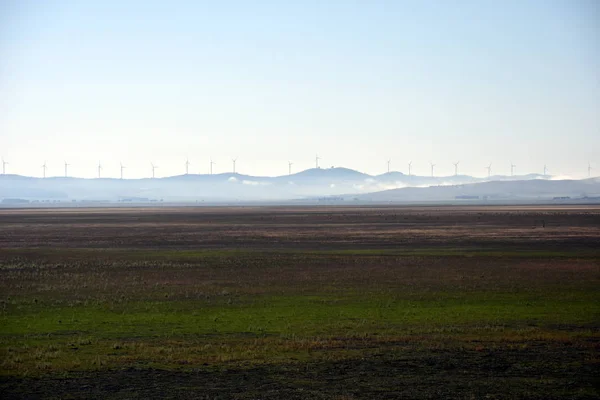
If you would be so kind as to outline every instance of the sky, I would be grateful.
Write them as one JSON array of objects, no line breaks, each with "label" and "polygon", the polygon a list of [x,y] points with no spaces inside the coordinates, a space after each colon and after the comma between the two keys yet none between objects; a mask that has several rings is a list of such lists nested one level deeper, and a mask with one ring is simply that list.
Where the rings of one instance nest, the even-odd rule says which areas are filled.
[{"label": "sky", "polygon": [[272,176],[287,174],[290,160],[295,172],[315,166],[315,155],[321,156],[320,167],[347,167],[371,174],[385,173],[388,159],[392,169],[406,173],[411,160],[413,174],[428,175],[434,162],[436,175],[453,175],[456,160],[461,174],[487,176],[486,166],[491,163],[493,174],[509,174],[513,162],[516,174],[541,173],[546,163],[550,175],[585,178],[589,161],[593,175],[600,175],[600,2],[596,0],[464,1],[305,0],[299,1],[170,1],[0,0],[0,155],[7,161],[6,172],[39,177],[46,161],[48,176],[63,176],[65,160],[69,163],[69,176],[96,177],[100,161],[103,177],[119,177],[121,161],[127,178],[150,177],[152,161],[157,177],[184,174],[186,158],[190,161],[189,173],[209,173],[211,158],[214,173],[231,171],[234,157],[238,173]]}]

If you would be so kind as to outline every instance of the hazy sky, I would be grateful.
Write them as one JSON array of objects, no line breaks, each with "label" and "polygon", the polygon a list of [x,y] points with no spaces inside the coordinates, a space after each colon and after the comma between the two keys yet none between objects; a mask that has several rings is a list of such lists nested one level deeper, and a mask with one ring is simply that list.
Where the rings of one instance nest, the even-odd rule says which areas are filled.
[{"label": "hazy sky", "polygon": [[119,176],[119,160],[127,166],[126,177],[150,176],[150,161],[158,165],[157,176],[182,174],[186,157],[191,161],[190,172],[208,173],[210,157],[215,161],[214,172],[231,171],[231,157],[239,157],[237,172],[260,175],[287,174],[287,160],[293,160],[295,172],[313,166],[316,152],[322,157],[321,166],[344,166],[372,174],[386,172],[386,159],[392,159],[392,169],[407,172],[407,162],[413,160],[413,173],[429,175],[429,160],[437,164],[436,175],[453,174],[452,162],[461,160],[460,173],[486,176],[485,166],[491,162],[493,173],[509,174],[512,160],[518,173],[541,172],[545,162],[551,174],[585,176],[588,160],[600,175],[600,0],[484,1],[360,1],[356,0],[244,1],[66,1],[0,0],[0,153],[9,163],[6,172],[40,176],[46,159],[49,175],[63,175],[65,159],[73,176],[95,177],[98,160],[102,160],[104,176]]}]

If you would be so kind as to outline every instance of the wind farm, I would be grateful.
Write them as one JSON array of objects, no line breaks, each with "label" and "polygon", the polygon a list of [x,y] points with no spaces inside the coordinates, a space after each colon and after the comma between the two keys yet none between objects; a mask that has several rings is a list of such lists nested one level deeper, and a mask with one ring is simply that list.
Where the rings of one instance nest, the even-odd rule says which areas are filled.
[{"label": "wind farm", "polygon": [[[458,177],[461,161],[451,162],[441,165],[429,161],[429,178],[436,177],[436,167],[445,167],[446,172],[452,166],[452,174],[448,173],[440,175],[439,178],[450,177]],[[511,161],[505,174],[492,175],[492,162],[483,168],[488,172],[483,176],[479,175],[463,175],[474,179],[498,177],[500,179],[519,176],[515,173],[517,165]],[[117,174],[104,174],[105,165],[99,160],[95,167],[95,178],[109,179],[114,178],[126,179],[123,173],[124,166],[122,162],[118,162]],[[70,170],[71,164],[63,160],[64,170],[64,177],[90,178],[86,172],[86,167],[81,165],[74,171]],[[385,173],[390,174],[401,174],[407,176],[413,176],[414,165],[412,160],[406,163],[407,168],[404,172],[391,169],[392,159],[387,159]],[[150,161],[150,167],[148,175],[138,174],[130,179],[156,178],[156,170],[159,166],[154,164],[154,161]],[[192,163],[188,157],[183,162],[182,175],[203,175],[202,171],[196,174],[190,173],[190,167]],[[31,175],[19,174],[19,168],[24,165],[13,164],[10,175],[35,177]],[[42,172],[39,177],[51,177],[60,175],[48,175],[48,160],[41,165]],[[579,176],[592,177],[592,162],[587,162],[584,173]],[[230,159],[232,167],[231,173],[235,174],[239,173],[237,166],[238,156]],[[209,164],[208,175],[215,174],[214,167],[217,163],[213,158],[209,158]],[[553,178],[548,172],[548,166],[544,163],[541,167],[541,177]],[[8,175],[7,168],[8,162],[3,156],[1,160],[2,168],[2,175]],[[320,165],[321,157],[316,155],[314,159],[314,169],[323,169]],[[291,176],[294,162],[287,160],[287,174]],[[261,175],[265,178],[280,176],[274,170],[275,174]],[[165,175],[164,178],[175,177],[181,174],[176,173],[171,175]],[[130,167],[140,169],[140,165],[130,165]],[[379,176],[384,174],[371,173],[370,176]],[[521,176],[528,176],[534,174],[534,171]],[[579,179],[575,176],[568,179]],[[170,172],[178,169],[170,168]],[[566,175],[557,174],[561,177]],[[421,163],[421,168],[425,165]]]},{"label": "wind farm", "polygon": [[[594,200],[600,193],[597,189],[597,180],[592,177],[582,180],[547,175],[548,169],[544,164],[541,174],[532,173],[521,175],[515,173],[515,165],[512,161],[506,175],[492,175],[492,163],[485,166],[486,176],[473,176],[459,173],[460,161],[449,163],[453,172],[446,175],[436,174],[437,163],[429,161],[429,175],[414,175],[412,161],[406,164],[408,168],[405,172],[391,170],[391,159],[386,159],[386,169],[379,174],[369,174],[343,167],[322,168],[319,164],[321,157],[317,155],[314,159],[315,167],[296,172],[292,171],[293,161],[287,161],[287,175],[257,176],[240,173],[236,164],[238,157],[231,158],[231,172],[216,172],[214,159],[209,159],[208,174],[194,174],[189,171],[190,161],[187,157],[182,163],[184,167],[179,175],[157,176],[158,165],[153,161],[149,162],[148,174],[142,178],[125,176],[126,166],[120,161],[117,169],[118,173],[112,176],[104,173],[106,166],[99,161],[96,167],[97,178],[78,178],[68,162],[64,160],[64,177],[52,176],[47,173],[47,161],[42,166],[42,176],[38,178],[3,172],[0,181],[0,200],[5,204],[47,204],[47,200],[64,204],[74,204],[78,201],[88,202],[101,200],[106,203],[166,201],[172,203],[189,204],[199,202],[219,203],[242,202],[370,202],[385,198],[389,201],[404,202],[440,202],[451,203],[468,198],[472,201],[512,203],[571,201],[581,202]],[[591,175],[591,163],[588,163],[586,172]],[[535,181],[545,181],[542,188]],[[390,196],[388,192],[396,190],[396,195]]]}]

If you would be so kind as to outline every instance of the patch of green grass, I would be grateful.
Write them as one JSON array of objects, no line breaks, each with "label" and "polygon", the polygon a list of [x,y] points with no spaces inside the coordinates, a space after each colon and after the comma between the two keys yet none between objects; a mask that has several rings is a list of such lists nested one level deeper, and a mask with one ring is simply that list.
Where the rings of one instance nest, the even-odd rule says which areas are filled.
[{"label": "patch of green grass", "polygon": [[0,309],[0,353],[3,375],[38,376],[54,372],[97,371],[127,366],[184,369],[273,364],[323,362],[369,358],[384,352],[412,351],[427,352],[522,348],[536,342],[550,346],[571,344],[581,353],[590,354],[589,344],[599,341],[600,295],[596,289],[599,277],[597,259],[566,252],[473,252],[465,250],[366,251],[298,251],[266,252],[244,251],[158,251],[136,250],[102,251],[77,249],[60,251],[3,252],[0,259],[4,297]]},{"label": "patch of green grass", "polygon": [[132,302],[84,306],[52,307],[29,304],[0,317],[0,335],[25,335],[82,333],[91,332],[100,337],[114,337],[134,335],[145,336],[159,335],[163,332],[169,334],[229,334],[242,333],[265,334],[295,334],[299,336],[338,334],[349,331],[406,329],[423,331],[440,326],[469,324],[490,325],[514,325],[520,322],[542,324],[590,324],[600,319],[600,297],[592,292],[583,294],[575,300],[567,293],[557,292],[545,297],[532,296],[526,293],[505,294],[473,293],[460,297],[454,294],[434,293],[426,298],[398,298],[395,294],[385,295],[374,293],[344,296],[318,295],[293,296],[285,295],[268,295],[238,298],[232,303],[202,303],[194,301]]},{"label": "patch of green grass", "polygon": [[[517,341],[522,337],[565,340],[565,335],[552,334],[558,325],[575,327],[566,338],[573,341],[580,335],[595,337],[591,329],[600,317],[600,303],[595,291],[574,299],[568,293],[553,293],[543,297],[533,296],[527,293],[493,294],[482,292],[459,297],[454,293],[434,293],[418,298],[402,298],[393,293],[385,293],[288,296],[284,294],[240,297],[233,303],[224,302],[205,304],[194,301],[177,301],[110,303],[89,306],[49,307],[33,303],[11,311],[0,318],[0,348],[28,348],[9,359],[7,371],[45,371],[49,369],[95,369],[109,364],[134,362],[155,363],[159,358],[161,367],[202,362],[281,360],[306,358],[308,349],[319,352],[319,342],[340,338],[351,340],[375,338],[383,343],[399,336],[411,342],[424,337],[430,346],[438,341],[469,341],[474,336],[491,341],[499,339]],[[340,358],[360,356],[362,349],[348,349],[341,345],[339,349],[324,347],[327,351],[318,356]],[[186,346],[200,353],[186,356]],[[217,344],[230,341],[225,348]]]}]

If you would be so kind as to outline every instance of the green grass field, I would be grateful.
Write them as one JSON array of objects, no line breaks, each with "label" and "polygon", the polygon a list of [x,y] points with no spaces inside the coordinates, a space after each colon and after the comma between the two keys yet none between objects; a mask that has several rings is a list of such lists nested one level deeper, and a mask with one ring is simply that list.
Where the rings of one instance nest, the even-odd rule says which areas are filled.
[{"label": "green grass field", "polygon": [[409,249],[303,250],[262,251],[256,250],[215,250],[44,248],[16,248],[0,250],[1,303],[0,308],[0,388],[3,398],[331,398],[344,399],[367,398],[598,398],[600,359],[600,251],[596,249],[440,249],[424,247]]}]

